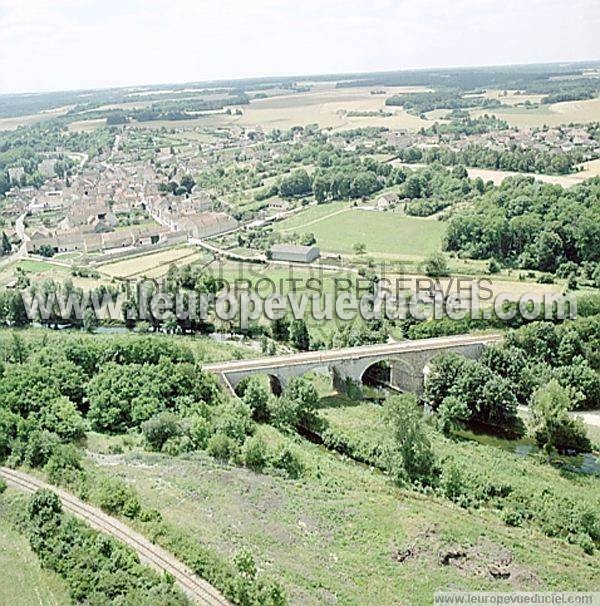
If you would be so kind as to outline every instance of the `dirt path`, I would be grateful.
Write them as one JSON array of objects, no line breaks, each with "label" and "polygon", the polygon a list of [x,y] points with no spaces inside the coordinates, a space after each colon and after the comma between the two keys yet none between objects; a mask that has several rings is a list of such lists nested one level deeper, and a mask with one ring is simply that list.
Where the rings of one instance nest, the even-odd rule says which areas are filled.
[{"label": "dirt path", "polygon": [[9,486],[29,493],[33,493],[42,488],[50,490],[58,495],[65,509],[97,530],[110,535],[134,549],[142,562],[161,572],[167,572],[172,575],[179,586],[195,603],[207,606],[231,606],[229,602],[210,584],[197,576],[185,565],[176,559],[169,553],[130,528],[117,519],[109,516],[99,509],[91,506],[63,490],[45,483],[28,474],[4,467],[0,467],[0,477],[4,478]]},{"label": "dirt path", "polygon": [[310,226],[330,218],[336,215],[350,211],[354,207],[348,207],[337,210],[331,213],[308,222],[303,225],[299,227],[286,228],[279,231],[283,232],[296,231],[300,229],[303,229]]},{"label": "dirt path", "polygon": [[[568,413],[574,417],[580,417],[585,424],[592,426],[600,427],[600,410],[589,410],[585,411],[572,411]],[[518,406],[519,411],[525,415],[529,415],[529,411],[527,406],[523,405]]]}]

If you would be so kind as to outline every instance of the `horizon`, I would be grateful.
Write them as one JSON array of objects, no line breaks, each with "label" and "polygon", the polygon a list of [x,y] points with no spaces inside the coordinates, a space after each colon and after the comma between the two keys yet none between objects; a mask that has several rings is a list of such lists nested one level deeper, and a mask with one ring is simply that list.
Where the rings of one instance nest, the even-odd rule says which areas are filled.
[{"label": "horizon", "polygon": [[347,3],[333,2],[324,7],[312,0],[297,8],[291,1],[261,0],[249,7],[237,0],[218,3],[155,0],[143,4],[137,0],[101,3],[96,0],[58,0],[49,6],[39,0],[0,0],[0,17],[4,32],[0,44],[0,92],[14,94],[150,86],[166,83],[195,82],[256,78],[256,74],[269,74],[265,78],[294,77],[289,74],[339,74],[471,67],[475,56],[480,67],[596,61],[600,54],[600,44],[595,33],[600,25],[600,7],[591,0],[580,0],[568,6],[558,0],[546,1],[488,0],[475,6],[465,0],[449,6],[440,0],[430,0],[426,3],[353,0]]},{"label": "horizon", "polygon": [[59,93],[96,92],[114,90],[121,90],[155,88],[163,88],[169,86],[203,86],[208,88],[229,83],[242,83],[250,81],[262,82],[290,80],[303,81],[315,78],[323,82],[333,82],[340,81],[346,78],[370,75],[379,75],[416,72],[448,71],[490,69],[513,68],[560,66],[573,66],[600,65],[600,58],[598,59],[581,59],[560,61],[502,64],[479,64],[443,66],[435,65],[420,67],[409,67],[396,69],[382,70],[306,73],[273,74],[238,77],[222,76],[215,79],[144,82],[137,82],[121,85],[110,85],[92,88],[74,88],[12,91],[8,92],[0,91],[0,96],[14,96],[39,95]]}]

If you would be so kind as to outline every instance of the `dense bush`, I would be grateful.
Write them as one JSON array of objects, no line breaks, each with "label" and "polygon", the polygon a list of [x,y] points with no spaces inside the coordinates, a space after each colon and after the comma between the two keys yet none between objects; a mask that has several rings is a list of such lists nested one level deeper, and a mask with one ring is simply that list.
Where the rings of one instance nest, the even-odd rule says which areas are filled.
[{"label": "dense bush", "polygon": [[60,501],[54,493],[40,489],[29,499],[26,511],[19,515],[19,528],[27,534],[32,548],[43,566],[56,572],[67,582],[73,603],[84,603],[93,606],[107,606],[111,604],[135,604],[141,606],[152,606],[156,604],[175,606],[189,604],[188,599],[167,580],[149,568],[140,564],[138,557],[131,549],[114,539],[89,528],[83,523],[63,513]]},{"label": "dense bush", "polygon": [[435,457],[426,430],[422,411],[418,404],[415,396],[406,394],[401,396],[392,396],[386,400],[383,412],[383,419],[388,431],[388,437],[385,452],[385,460],[388,471],[398,484],[408,481],[427,485],[432,483],[435,473]]},{"label": "dense bush", "polygon": [[457,211],[449,220],[445,245],[448,251],[457,251],[476,259],[494,258],[505,264],[554,273],[564,262],[571,262],[578,266],[587,263],[598,264],[600,260],[600,228],[596,218],[600,212],[599,204],[600,178],[594,178],[567,190],[560,187],[541,183],[530,178],[514,177],[504,181],[501,186],[490,191],[477,200],[476,204]]}]

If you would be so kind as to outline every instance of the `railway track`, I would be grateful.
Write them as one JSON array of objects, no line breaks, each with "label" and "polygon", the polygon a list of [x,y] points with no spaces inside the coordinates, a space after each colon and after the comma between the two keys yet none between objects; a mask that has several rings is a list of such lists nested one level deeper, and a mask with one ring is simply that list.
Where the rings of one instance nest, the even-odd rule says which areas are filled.
[{"label": "railway track", "polygon": [[0,477],[4,478],[9,486],[29,493],[33,493],[40,489],[49,489],[58,495],[65,509],[97,530],[110,535],[129,546],[136,551],[141,561],[159,571],[169,573],[189,598],[198,604],[205,606],[231,606],[230,602],[223,597],[217,589],[196,575],[185,565],[177,560],[170,554],[121,522],[117,519],[107,515],[99,509],[91,506],[63,490],[50,485],[34,477],[19,471],[4,467],[0,467]]}]

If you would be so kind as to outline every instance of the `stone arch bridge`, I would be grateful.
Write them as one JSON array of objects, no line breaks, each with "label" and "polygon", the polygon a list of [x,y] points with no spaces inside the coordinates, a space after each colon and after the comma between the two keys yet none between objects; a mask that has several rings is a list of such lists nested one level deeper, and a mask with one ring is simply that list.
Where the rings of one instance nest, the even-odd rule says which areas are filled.
[{"label": "stone arch bridge", "polygon": [[324,350],[246,360],[241,360],[207,364],[203,366],[203,370],[217,374],[225,387],[233,392],[244,378],[254,375],[267,375],[270,379],[272,389],[277,396],[293,376],[300,376],[312,371],[327,372],[332,376],[334,385],[339,389],[343,390],[349,380],[360,384],[367,370],[383,362],[389,365],[389,381],[392,388],[421,394],[430,361],[441,353],[454,352],[465,357],[475,359],[479,357],[485,347],[502,339],[500,334],[463,335],[331,350]]}]

